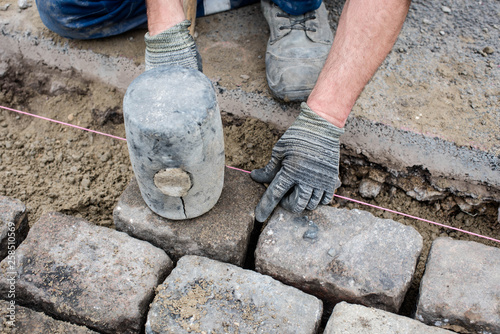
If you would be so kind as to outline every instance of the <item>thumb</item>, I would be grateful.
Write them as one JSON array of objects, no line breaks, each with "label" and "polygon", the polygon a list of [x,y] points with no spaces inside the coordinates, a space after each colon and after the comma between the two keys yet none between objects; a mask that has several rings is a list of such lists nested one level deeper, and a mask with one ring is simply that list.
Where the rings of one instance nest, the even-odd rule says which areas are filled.
[{"label": "thumb", "polygon": [[274,178],[281,168],[281,160],[273,156],[272,156],[270,161],[269,162],[264,168],[252,170],[250,175],[253,180],[260,183],[270,183]]}]

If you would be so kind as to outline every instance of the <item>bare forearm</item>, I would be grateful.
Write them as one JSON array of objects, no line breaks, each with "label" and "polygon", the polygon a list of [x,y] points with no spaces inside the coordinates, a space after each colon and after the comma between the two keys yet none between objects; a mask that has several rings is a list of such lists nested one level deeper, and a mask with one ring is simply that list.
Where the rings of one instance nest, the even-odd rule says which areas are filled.
[{"label": "bare forearm", "polygon": [[185,15],[183,9],[183,4],[182,0],[146,0],[148,23],[148,30],[151,37],[185,20]]},{"label": "bare forearm", "polygon": [[365,86],[374,74],[393,46],[401,29],[409,8],[410,0],[347,0],[341,15],[333,44],[323,69],[320,74],[316,84],[307,101],[309,107],[319,115],[338,127],[343,127],[348,116],[357,99]]}]

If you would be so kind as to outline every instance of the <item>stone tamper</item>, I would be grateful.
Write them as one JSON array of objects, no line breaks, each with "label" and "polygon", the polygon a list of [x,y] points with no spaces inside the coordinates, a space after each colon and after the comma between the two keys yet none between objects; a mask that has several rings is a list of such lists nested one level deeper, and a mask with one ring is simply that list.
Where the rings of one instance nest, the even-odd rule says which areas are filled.
[{"label": "stone tamper", "polygon": [[210,80],[199,71],[176,66],[162,66],[145,72],[136,78],[129,86],[124,97],[123,108],[128,149],[132,165],[143,199],[151,210],[162,217],[175,220],[194,218],[210,210],[216,203],[222,191],[224,175],[224,147],[221,117],[214,90]]}]

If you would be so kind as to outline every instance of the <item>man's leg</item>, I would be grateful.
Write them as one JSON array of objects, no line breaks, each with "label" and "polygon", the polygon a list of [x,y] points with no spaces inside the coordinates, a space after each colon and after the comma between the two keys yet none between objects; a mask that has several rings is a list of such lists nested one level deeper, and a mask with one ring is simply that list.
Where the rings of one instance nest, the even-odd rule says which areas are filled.
[{"label": "man's leg", "polygon": [[183,0],[170,0],[166,1],[150,0],[146,0],[148,23],[148,31],[150,36],[154,36],[180,23],[186,19],[183,6]]},{"label": "man's leg", "polygon": [[328,14],[324,5],[320,0],[261,0],[262,10],[270,29],[270,36],[267,47],[266,56],[266,75],[269,87],[274,96],[287,101],[304,101],[310,93],[327,58],[333,39],[333,35],[328,20]]},{"label": "man's leg", "polygon": [[42,21],[50,30],[66,38],[79,39],[90,39],[113,36],[138,27],[144,26],[147,20],[146,13],[146,8],[144,0],[130,1],[92,1],[70,0],[36,0],[36,4]]}]

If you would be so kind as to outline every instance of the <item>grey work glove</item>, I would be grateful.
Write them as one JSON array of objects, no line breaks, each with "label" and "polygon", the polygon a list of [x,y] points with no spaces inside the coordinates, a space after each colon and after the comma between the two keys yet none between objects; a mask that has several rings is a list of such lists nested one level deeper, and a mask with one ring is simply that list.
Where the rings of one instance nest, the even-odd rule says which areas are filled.
[{"label": "grey work glove", "polygon": [[178,65],[183,67],[196,69],[202,72],[202,61],[194,40],[190,34],[188,29],[191,24],[189,20],[184,21],[154,36],[150,36],[148,31],[145,35],[144,39],[146,44],[145,59],[145,63],[146,71],[153,68],[164,65]]},{"label": "grey work glove", "polygon": [[296,213],[301,212],[305,209],[314,210],[320,204],[328,204],[332,200],[335,189],[341,185],[338,177],[340,148],[339,138],[344,132],[343,128],[338,128],[313,112],[306,103],[301,103],[301,112],[291,127],[286,131],[273,148],[271,160],[264,168],[251,171],[251,178],[257,182],[270,184],[256,208],[255,212],[257,221],[264,222],[270,215],[278,204],[290,211]]}]

